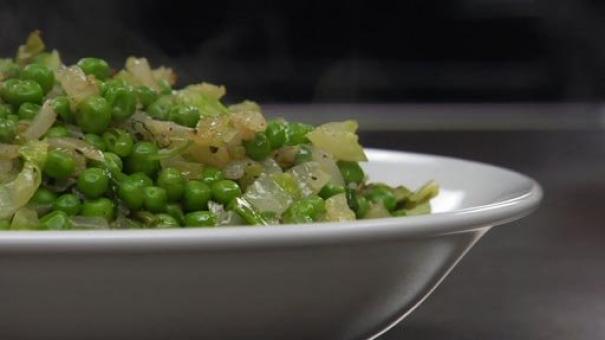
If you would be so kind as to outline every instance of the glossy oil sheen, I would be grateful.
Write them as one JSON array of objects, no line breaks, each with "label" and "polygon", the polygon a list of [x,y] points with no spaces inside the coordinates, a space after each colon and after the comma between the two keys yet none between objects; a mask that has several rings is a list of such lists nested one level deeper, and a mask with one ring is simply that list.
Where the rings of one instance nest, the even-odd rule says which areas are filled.
[{"label": "glossy oil sheen", "polygon": [[300,226],[246,227],[207,229],[45,232],[5,232],[0,235],[0,339],[241,339],[348,339],[371,338],[384,331],[408,314],[432,291],[464,254],[490,227],[517,219],[531,212],[541,200],[541,188],[532,180],[517,173],[483,164],[441,157],[369,149],[370,163],[365,167],[372,179],[393,184],[404,183],[416,188],[428,179],[436,179],[443,187],[442,195],[434,202],[435,215]]}]

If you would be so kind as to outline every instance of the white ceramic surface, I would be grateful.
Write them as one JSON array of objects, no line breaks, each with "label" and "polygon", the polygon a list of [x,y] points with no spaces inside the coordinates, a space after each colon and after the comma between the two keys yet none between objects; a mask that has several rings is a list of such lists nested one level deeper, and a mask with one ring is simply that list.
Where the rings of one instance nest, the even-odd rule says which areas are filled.
[{"label": "white ceramic surface", "polygon": [[491,227],[523,217],[537,207],[542,195],[539,184],[521,174],[489,165],[444,157],[368,149],[370,161],[365,167],[372,180],[417,187],[429,179],[438,180],[443,192],[433,202],[434,215],[312,225],[199,229],[42,232],[0,232],[0,339],[348,339],[371,338],[383,332],[407,315],[435,288],[470,247]]}]

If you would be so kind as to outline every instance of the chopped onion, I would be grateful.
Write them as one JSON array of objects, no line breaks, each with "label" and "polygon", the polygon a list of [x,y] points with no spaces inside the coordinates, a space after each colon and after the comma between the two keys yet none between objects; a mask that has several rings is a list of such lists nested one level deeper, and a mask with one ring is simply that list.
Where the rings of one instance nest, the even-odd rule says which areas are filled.
[{"label": "chopped onion", "polygon": [[306,135],[315,147],[326,151],[333,155],[337,160],[352,161],[366,161],[367,159],[362,147],[360,146],[356,132],[358,125],[356,121],[350,120],[340,122],[335,122],[327,123],[317,127]]},{"label": "chopped onion", "polygon": [[71,103],[72,111],[83,100],[92,95],[98,95],[100,92],[94,77],[86,75],[77,65],[68,67],[62,66],[55,71],[55,76],[65,91]]},{"label": "chopped onion", "polygon": [[15,179],[0,186],[0,218],[7,218],[13,215],[18,210],[27,204],[38,188],[41,182],[41,172],[40,168],[30,161],[26,161],[21,171]]},{"label": "chopped onion", "polygon": [[0,160],[11,160],[16,158],[19,157],[19,153],[20,147],[19,145],[5,144],[0,143]]},{"label": "chopped onion", "polygon": [[311,146],[312,156],[312,160],[317,162],[323,171],[330,175],[330,179],[329,183],[335,185],[344,186],[344,180],[340,171],[333,156],[327,152]]},{"label": "chopped onion", "polygon": [[40,111],[33,119],[30,125],[25,131],[22,136],[27,140],[31,140],[38,139],[44,135],[52,126],[56,120],[57,115],[53,109],[50,100],[47,100],[43,105]]},{"label": "chopped onion", "polygon": [[156,120],[141,112],[137,112],[126,121],[125,121],[123,127],[132,132],[142,135],[145,139],[156,141],[163,145],[170,145],[175,138],[182,139],[190,139],[193,135],[194,130],[190,128],[172,122]]},{"label": "chopped onion", "polygon": [[272,177],[265,174],[263,174],[248,187],[243,197],[247,201],[259,212],[273,212],[280,215],[286,210],[293,201],[293,197],[276,182]]},{"label": "chopped onion", "polygon": [[133,79],[137,84],[134,85],[144,85],[156,91],[161,90],[155,78],[148,61],[146,58],[129,57],[126,62],[125,68],[130,75],[132,75]]},{"label": "chopped onion", "polygon": [[317,194],[323,187],[326,184],[330,181],[330,175],[323,171],[318,163],[314,161],[309,161],[296,166],[287,171],[294,176],[298,184],[303,195],[306,196],[313,194]]},{"label": "chopped onion", "polygon": [[265,131],[267,125],[266,121],[264,117],[260,112],[256,111],[238,111],[231,114],[231,121],[234,127],[238,130],[240,135],[243,140],[250,140],[255,137],[257,132]]},{"label": "chopped onion", "polygon": [[237,160],[233,161],[226,165],[223,169],[223,173],[225,178],[235,180],[242,178],[244,175],[247,167],[255,162],[248,159],[246,160]]},{"label": "chopped onion", "polygon": [[97,149],[88,143],[82,140],[74,138],[68,137],[62,137],[58,138],[48,138],[47,140],[49,145],[54,148],[62,148],[72,150],[76,150],[86,158],[94,160],[103,162],[105,159],[102,151]]},{"label": "chopped onion", "polygon": [[33,209],[28,207],[22,207],[15,213],[11,223],[10,230],[26,230],[37,229],[39,226],[39,221],[37,212]]},{"label": "chopped onion", "polygon": [[106,219],[102,217],[98,217],[76,216],[71,217],[71,221],[73,229],[96,230],[109,229],[109,225]]},{"label": "chopped onion", "polygon": [[348,205],[345,193],[341,193],[328,198],[325,202],[326,213],[325,214],[325,220],[334,222],[341,221],[352,221],[356,219],[355,211],[352,211]]},{"label": "chopped onion", "polygon": [[1,159],[0,160],[0,185],[4,184],[3,183],[13,179],[17,174],[15,170],[15,160]]},{"label": "chopped onion", "polygon": [[161,80],[165,81],[172,86],[176,84],[177,77],[174,71],[170,68],[163,66],[161,66],[151,71],[153,77],[156,82],[163,81]]},{"label": "chopped onion", "polygon": [[194,160],[204,164],[208,164],[220,168],[224,168],[231,160],[227,147],[223,146],[215,147],[217,146],[202,146],[195,144],[190,148],[188,153]]},{"label": "chopped onion", "polygon": [[177,156],[169,158],[159,160],[161,165],[164,169],[170,167],[175,168],[181,172],[185,178],[190,179],[198,179],[203,171],[204,167],[203,165],[197,162],[191,162],[184,159],[180,156]]}]

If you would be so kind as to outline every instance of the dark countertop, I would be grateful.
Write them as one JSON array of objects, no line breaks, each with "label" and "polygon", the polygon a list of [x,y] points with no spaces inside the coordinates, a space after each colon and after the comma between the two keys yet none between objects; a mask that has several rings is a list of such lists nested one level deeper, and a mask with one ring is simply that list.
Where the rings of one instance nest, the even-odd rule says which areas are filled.
[{"label": "dark countertop", "polygon": [[589,340],[605,338],[605,224],[605,132],[596,128],[592,130],[474,131],[427,131],[419,132],[375,131],[362,133],[362,143],[367,146],[437,154],[472,159],[510,168],[530,175],[543,185],[545,196],[541,208],[525,219],[492,229],[467,255],[438,289],[408,318],[379,339],[384,340],[415,339],[508,339]]}]

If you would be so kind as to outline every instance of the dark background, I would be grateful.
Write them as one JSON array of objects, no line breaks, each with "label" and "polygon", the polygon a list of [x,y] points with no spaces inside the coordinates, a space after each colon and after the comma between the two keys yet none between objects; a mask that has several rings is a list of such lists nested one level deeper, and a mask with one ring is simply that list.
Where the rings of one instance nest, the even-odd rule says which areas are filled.
[{"label": "dark background", "polygon": [[118,69],[128,55],[148,56],[154,64],[166,64],[175,67],[183,83],[204,80],[227,84],[232,100],[248,97],[267,102],[432,102],[573,101],[602,99],[605,94],[603,79],[605,75],[605,2],[581,0],[515,0],[333,1],[115,1],[5,1],[0,2],[0,54],[11,56],[30,30],[42,29],[49,46],[60,50],[68,62],[76,61],[79,57],[92,55],[105,58]]}]

